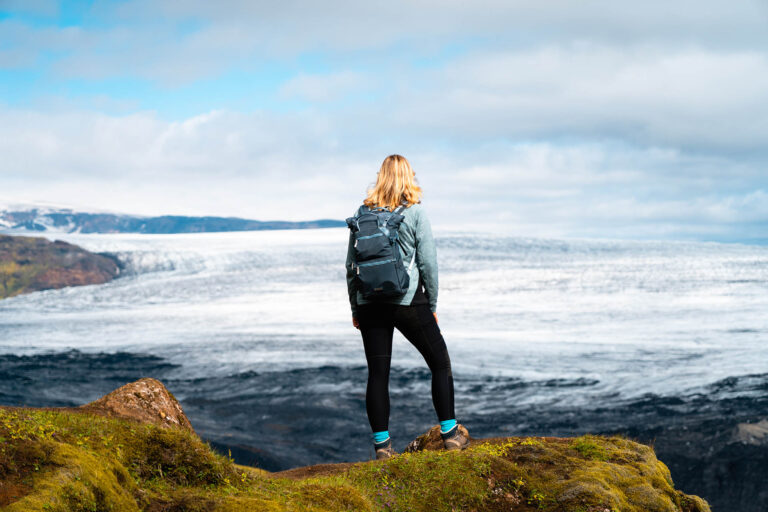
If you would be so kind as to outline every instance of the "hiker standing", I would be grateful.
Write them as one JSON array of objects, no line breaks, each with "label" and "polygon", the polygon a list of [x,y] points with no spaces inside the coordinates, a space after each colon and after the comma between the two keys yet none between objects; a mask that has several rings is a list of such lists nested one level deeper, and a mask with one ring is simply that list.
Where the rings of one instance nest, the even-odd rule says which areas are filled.
[{"label": "hiker standing", "polygon": [[368,368],[366,407],[377,459],[385,459],[394,455],[388,429],[390,407],[388,386],[394,327],[398,329],[421,353],[432,373],[432,399],[441,428],[441,434],[446,450],[464,449],[469,443],[467,430],[456,422],[454,408],[454,389],[449,355],[438,325],[436,312],[438,285],[436,251],[429,221],[421,205],[421,191],[408,160],[401,155],[390,155],[382,164],[375,184],[354,216],[346,220],[351,231],[346,261],[348,289],[353,325],[361,331]]}]

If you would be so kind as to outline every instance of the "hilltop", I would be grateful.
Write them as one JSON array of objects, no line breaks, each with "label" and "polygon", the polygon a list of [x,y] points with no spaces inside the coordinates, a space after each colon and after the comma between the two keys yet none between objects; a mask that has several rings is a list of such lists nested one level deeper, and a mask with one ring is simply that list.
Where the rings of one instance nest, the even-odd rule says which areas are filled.
[{"label": "hilltop", "polygon": [[132,511],[299,511],[434,511],[709,512],[709,506],[699,498],[675,490],[670,473],[650,447],[617,437],[540,438],[520,437],[473,439],[469,448],[459,453],[439,450],[438,426],[411,442],[406,452],[389,460],[317,465],[275,473],[236,464],[228,457],[216,453],[197,436],[177,401],[158,380],[142,379],[122,387],[96,401],[77,408],[0,408],[0,505],[9,512],[93,510]]},{"label": "hilltop", "polygon": [[57,240],[53,242],[43,238],[35,237],[0,235],[0,299],[28,292],[72,286],[95,284],[102,284],[111,280],[119,275],[120,267],[117,260],[107,255],[92,253],[76,245]]}]

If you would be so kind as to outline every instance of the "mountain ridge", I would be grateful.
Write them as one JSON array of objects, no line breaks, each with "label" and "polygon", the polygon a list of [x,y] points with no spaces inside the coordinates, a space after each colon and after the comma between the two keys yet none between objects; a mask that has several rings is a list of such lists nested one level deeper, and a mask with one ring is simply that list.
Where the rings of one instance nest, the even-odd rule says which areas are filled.
[{"label": "mountain ridge", "polygon": [[126,233],[161,234],[217,232],[295,229],[308,229],[342,227],[346,225],[344,221],[332,219],[320,219],[301,221],[262,221],[237,217],[171,215],[147,216],[109,212],[88,212],[66,207],[31,205],[0,205],[0,232],[11,233]]}]

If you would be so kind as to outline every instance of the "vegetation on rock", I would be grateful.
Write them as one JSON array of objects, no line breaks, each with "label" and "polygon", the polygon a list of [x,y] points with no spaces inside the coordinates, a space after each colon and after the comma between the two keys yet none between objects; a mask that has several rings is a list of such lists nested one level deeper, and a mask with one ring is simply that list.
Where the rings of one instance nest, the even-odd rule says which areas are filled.
[{"label": "vegetation on rock", "polygon": [[448,452],[428,448],[439,427],[425,434],[421,450],[404,453],[385,461],[320,465],[274,473],[234,464],[231,458],[217,454],[190,429],[94,414],[86,409],[48,409],[0,408],[0,507],[7,511],[286,511],[455,511],[680,512],[704,512],[710,509],[702,499],[675,491],[667,466],[657,460],[651,448],[625,439],[585,436],[574,439],[550,438],[503,438],[476,440],[463,452]]},{"label": "vegetation on rock", "polygon": [[74,245],[61,241],[51,242],[43,238],[0,235],[0,299],[17,295],[22,293],[73,286],[105,283],[117,276],[120,270],[117,262],[108,256],[92,253]]}]

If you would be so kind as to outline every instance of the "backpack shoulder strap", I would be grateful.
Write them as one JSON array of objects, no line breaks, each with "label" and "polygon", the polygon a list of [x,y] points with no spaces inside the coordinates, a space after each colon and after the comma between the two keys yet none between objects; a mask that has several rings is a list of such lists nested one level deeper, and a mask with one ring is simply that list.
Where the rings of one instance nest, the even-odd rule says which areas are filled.
[{"label": "backpack shoulder strap", "polygon": [[402,204],[396,208],[393,212],[393,213],[400,214],[406,208],[406,204]]}]

